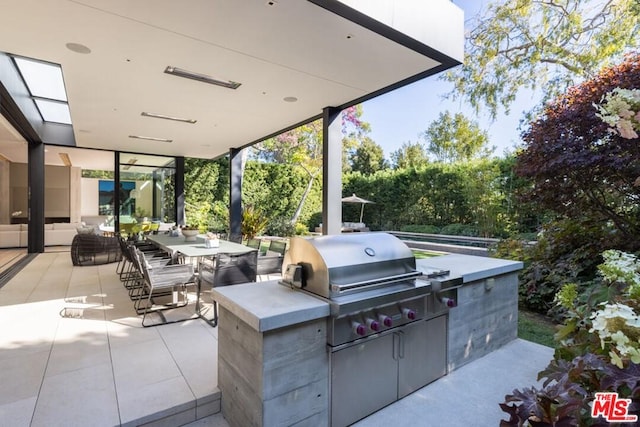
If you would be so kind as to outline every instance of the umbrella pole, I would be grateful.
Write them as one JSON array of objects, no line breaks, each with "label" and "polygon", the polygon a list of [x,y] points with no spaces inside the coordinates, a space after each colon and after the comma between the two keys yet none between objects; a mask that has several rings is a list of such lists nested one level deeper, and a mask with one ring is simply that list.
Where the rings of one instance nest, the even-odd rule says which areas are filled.
[{"label": "umbrella pole", "polygon": [[364,203],[362,203],[361,206],[360,221],[358,222],[362,223],[363,215]]}]

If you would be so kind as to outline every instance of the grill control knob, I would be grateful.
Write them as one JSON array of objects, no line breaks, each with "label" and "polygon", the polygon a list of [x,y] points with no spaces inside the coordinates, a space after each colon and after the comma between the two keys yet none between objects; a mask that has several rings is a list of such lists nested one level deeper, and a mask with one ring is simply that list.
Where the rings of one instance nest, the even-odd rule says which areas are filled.
[{"label": "grill control knob", "polygon": [[393,320],[390,316],[384,315],[379,315],[379,321],[386,327],[392,327],[393,325]]},{"label": "grill control knob", "polygon": [[357,322],[353,321],[355,322],[352,322],[352,329],[355,334],[360,336],[364,336],[366,333],[366,327],[361,323]]},{"label": "grill control knob", "polygon": [[445,305],[446,307],[451,308],[456,307],[457,305],[456,301],[454,299],[446,297],[441,297],[440,299],[441,303]]},{"label": "grill control knob", "polygon": [[371,318],[367,318],[366,321],[367,325],[371,331],[379,331],[380,327],[380,323],[377,321]]},{"label": "grill control knob", "polygon": [[408,308],[404,308],[403,310],[402,308],[403,317],[409,320],[415,320],[416,318],[416,312],[413,310]]}]

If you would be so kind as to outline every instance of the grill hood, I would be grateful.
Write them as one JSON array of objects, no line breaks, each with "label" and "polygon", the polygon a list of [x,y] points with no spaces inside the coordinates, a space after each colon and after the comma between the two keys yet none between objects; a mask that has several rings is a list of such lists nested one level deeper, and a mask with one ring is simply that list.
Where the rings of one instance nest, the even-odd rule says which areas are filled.
[{"label": "grill hood", "polygon": [[416,269],[415,257],[409,248],[396,237],[386,233],[375,232],[371,233],[350,233],[312,238],[308,239],[297,237],[291,239],[287,263],[301,266],[301,288],[329,299],[359,291],[363,288],[371,289],[378,283],[386,285],[391,281],[398,281],[421,275]]}]

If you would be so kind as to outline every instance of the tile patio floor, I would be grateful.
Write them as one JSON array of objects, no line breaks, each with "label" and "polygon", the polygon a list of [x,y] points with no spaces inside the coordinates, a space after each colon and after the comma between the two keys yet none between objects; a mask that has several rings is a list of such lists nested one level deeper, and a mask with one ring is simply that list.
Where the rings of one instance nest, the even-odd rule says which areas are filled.
[{"label": "tile patio floor", "polygon": [[[81,426],[148,425],[204,427],[228,427],[220,412],[220,396],[217,386],[217,330],[198,319],[152,328],[142,328],[126,292],[115,273],[115,264],[91,267],[73,267],[68,252],[42,253],[0,290],[0,426]],[[356,424],[360,427],[383,426],[496,426],[505,415],[497,405],[513,389],[535,384],[536,373],[545,367],[552,355],[552,349],[517,339],[503,348],[454,372]],[[190,305],[173,315],[184,316],[194,312]]]}]

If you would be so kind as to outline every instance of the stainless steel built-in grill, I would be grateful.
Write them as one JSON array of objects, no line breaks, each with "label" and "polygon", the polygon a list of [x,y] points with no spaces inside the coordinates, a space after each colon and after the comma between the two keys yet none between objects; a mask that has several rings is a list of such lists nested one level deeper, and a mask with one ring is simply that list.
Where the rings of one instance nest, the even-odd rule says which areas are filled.
[{"label": "stainless steel built-in grill", "polygon": [[349,233],[310,239],[296,238],[291,240],[283,283],[324,299],[330,304],[330,316],[327,322],[327,341],[330,355],[331,383],[331,418],[333,427],[348,425],[446,374],[447,309],[455,304],[455,288],[461,284],[461,278],[451,278],[447,271],[431,270],[424,272],[416,269],[416,261],[410,249],[396,237],[385,233]]}]

